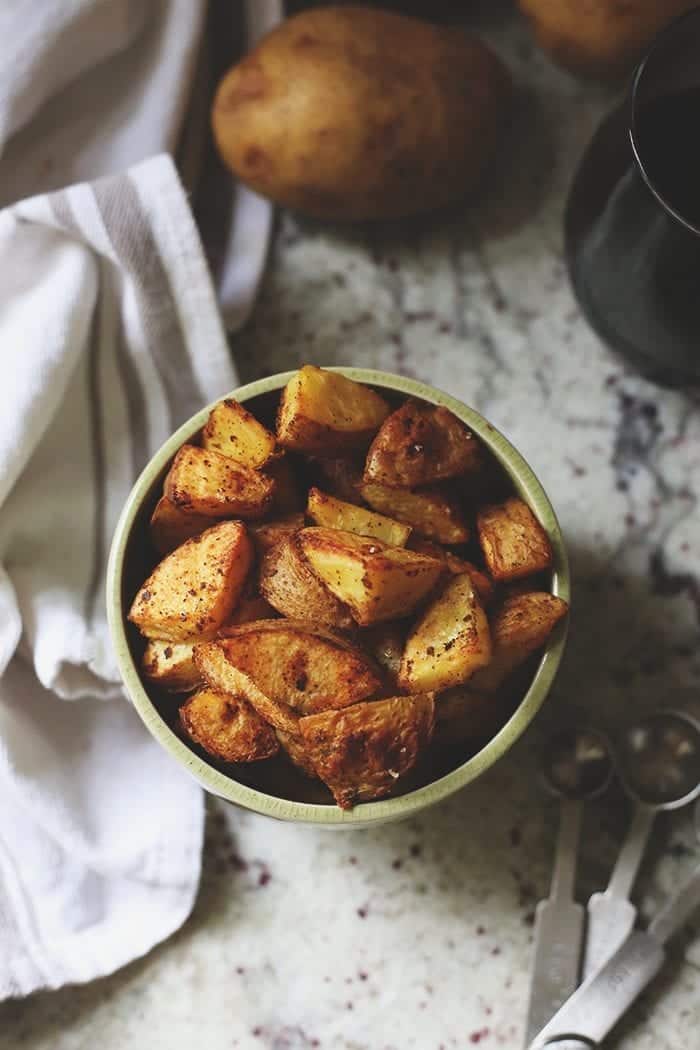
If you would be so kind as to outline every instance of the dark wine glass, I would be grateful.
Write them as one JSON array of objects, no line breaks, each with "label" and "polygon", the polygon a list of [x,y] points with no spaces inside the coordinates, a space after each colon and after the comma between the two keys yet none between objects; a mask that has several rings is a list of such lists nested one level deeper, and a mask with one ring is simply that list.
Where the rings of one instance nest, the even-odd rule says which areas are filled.
[{"label": "dark wine glass", "polygon": [[575,177],[566,210],[566,252],[572,284],[584,313],[601,338],[650,378],[666,385],[681,386],[700,383],[700,6],[680,17],[661,33],[637,69],[625,101],[599,126]]}]

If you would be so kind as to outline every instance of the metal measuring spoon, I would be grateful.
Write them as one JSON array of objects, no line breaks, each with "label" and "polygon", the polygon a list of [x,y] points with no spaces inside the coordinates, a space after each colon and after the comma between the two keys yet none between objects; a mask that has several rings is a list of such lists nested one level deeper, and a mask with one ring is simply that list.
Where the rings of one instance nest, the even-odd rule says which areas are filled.
[{"label": "metal measuring spoon", "polygon": [[[556,1048],[560,1050],[588,1050],[599,1046],[633,1003],[638,998],[661,969],[666,957],[665,947],[668,941],[682,929],[700,905],[700,864],[698,864],[683,885],[668,898],[644,931],[635,929],[605,965],[587,980],[582,985],[547,1024],[532,1044],[533,1048]],[[700,839],[700,802],[695,811],[695,832]]]},{"label": "metal measuring spoon", "polygon": [[614,769],[608,740],[594,729],[573,727],[560,732],[549,740],[545,752],[543,773],[547,788],[561,800],[559,832],[549,899],[539,901],[536,911],[534,957],[526,1031],[526,1046],[530,1045],[535,1036],[578,986],[579,980],[585,913],[583,906],[574,900],[575,871],[584,801],[600,795],[609,785]]},{"label": "metal measuring spoon", "polygon": [[679,808],[693,801],[700,793],[700,728],[692,718],[681,711],[659,711],[629,729],[622,735],[617,751],[618,771],[624,790],[635,804],[634,815],[606,890],[592,895],[587,905],[587,927],[582,974],[583,981],[599,969],[615,952],[633,929],[638,909],[628,899],[635,881],[657,812]]}]

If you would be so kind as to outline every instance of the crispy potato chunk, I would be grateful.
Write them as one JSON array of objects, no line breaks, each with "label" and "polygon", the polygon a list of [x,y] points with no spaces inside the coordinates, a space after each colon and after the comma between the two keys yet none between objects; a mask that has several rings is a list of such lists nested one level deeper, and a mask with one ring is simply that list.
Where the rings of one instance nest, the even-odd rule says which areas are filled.
[{"label": "crispy potato chunk", "polygon": [[345,809],[351,808],[355,803],[379,798],[389,793],[401,778],[411,769],[430,742],[434,723],[434,696],[430,694],[397,697],[371,702],[358,703],[341,711],[328,711],[301,718],[299,728],[316,772],[331,790],[338,805]]},{"label": "crispy potato chunk", "polygon": [[164,495],[178,507],[184,510],[216,518],[228,517],[253,518],[262,517],[271,505],[275,486],[272,479],[214,451],[191,445],[184,445],[177,454],[164,483]]},{"label": "crispy potato chunk", "polygon": [[441,690],[463,683],[479,669],[489,663],[491,656],[491,643],[489,625],[468,572],[450,578],[439,595],[427,608],[414,627],[407,640],[399,674],[399,682],[402,688],[415,691]]},{"label": "crispy potato chunk", "polygon": [[374,482],[362,482],[360,486],[360,496],[376,511],[387,514],[411,526],[418,532],[439,542],[454,545],[466,542],[469,538],[469,529],[463,514],[457,502],[439,489],[424,489],[417,491],[391,488]]},{"label": "crispy potato chunk", "polygon": [[411,527],[393,519],[350,503],[339,500],[313,487],[309,490],[306,515],[317,525],[352,532],[362,536],[375,537],[391,546],[404,547],[411,533]]},{"label": "crispy potato chunk", "polygon": [[254,556],[253,546],[242,522],[221,522],[180,546],[159,563],[136,595],[128,617],[147,638],[170,641],[185,641],[190,639],[212,637],[231,614],[243,589]]},{"label": "crispy potato chunk", "polygon": [[294,766],[307,776],[316,779],[317,775],[315,768],[308,754],[307,747],[301,735],[288,733],[281,730],[277,729],[276,734],[281,747]]},{"label": "crispy potato chunk", "polygon": [[251,762],[266,759],[275,755],[280,748],[274,732],[245,699],[220,693],[208,688],[203,688],[193,695],[180,709],[180,722],[187,735],[208,753],[226,762]]},{"label": "crispy potato chunk", "polygon": [[225,399],[214,407],[202,432],[202,447],[232,458],[248,468],[257,469],[266,464],[275,453],[276,442],[275,437],[256,418],[234,399]]},{"label": "crispy potato chunk", "polygon": [[443,566],[436,560],[402,548],[390,547],[378,540],[371,540],[349,532],[310,526],[299,533],[302,550],[311,567],[332,593],[349,607],[356,621],[364,626],[377,622],[409,615],[433,587],[443,572]]},{"label": "crispy potato chunk", "polygon": [[190,538],[201,533],[217,522],[214,517],[196,513],[177,506],[165,497],[161,497],[154,510],[150,522],[150,533],[153,544],[157,552],[162,555],[169,553]]},{"label": "crispy potato chunk", "polygon": [[374,391],[339,374],[306,364],[291,379],[282,393],[277,420],[277,440],[284,447],[320,456],[333,456],[343,451],[367,447],[379,427],[390,411],[388,404]]},{"label": "crispy potato chunk", "polygon": [[228,660],[247,674],[266,695],[306,714],[329,708],[340,708],[376,695],[382,687],[381,673],[366,654],[335,633],[303,621],[280,619],[247,624],[228,630],[221,644]]},{"label": "crispy potato chunk", "polygon": [[285,538],[297,532],[304,527],[304,513],[295,513],[281,518],[259,523],[250,524],[250,532],[259,555],[263,554]]},{"label": "crispy potato chunk", "polygon": [[445,748],[462,745],[468,741],[482,739],[492,734],[497,728],[503,716],[503,708],[494,694],[479,692],[463,687],[459,687],[445,691],[436,700],[434,746]]},{"label": "crispy potato chunk", "polygon": [[320,458],[314,461],[313,465],[323,481],[323,488],[337,498],[355,504],[361,501],[360,489],[363,468],[362,461],[346,458]]},{"label": "crispy potato chunk", "polygon": [[424,403],[409,398],[384,421],[369,450],[365,465],[364,480],[391,487],[413,488],[430,484],[478,470],[481,462],[481,449],[478,441],[470,430],[448,408]]},{"label": "crispy potato chunk", "polygon": [[528,656],[543,645],[556,625],[567,613],[569,607],[565,601],[547,592],[532,592],[528,594],[518,594],[506,599],[491,619],[492,657],[490,665],[477,673],[470,682],[470,688],[484,692],[495,692],[512,671],[525,661]]},{"label": "crispy potato chunk", "polygon": [[489,572],[496,581],[507,581],[534,574],[552,565],[552,551],[548,536],[526,503],[517,497],[513,497],[500,504],[481,507],[477,513],[477,527],[479,540]]},{"label": "crispy potato chunk", "polygon": [[458,575],[464,572],[468,572],[482,605],[487,606],[493,601],[495,590],[493,582],[486,573],[472,562],[460,557],[436,543],[413,535],[408,542],[409,549],[436,558],[444,563],[451,574]]},{"label": "crispy potato chunk", "polygon": [[260,689],[250,676],[232,664],[227,657],[224,640],[215,642],[200,643],[195,646],[194,655],[195,663],[202,677],[213,690],[232,696],[244,698],[271,727],[293,735],[298,735],[299,715],[283,702],[273,700]]},{"label": "crispy potato chunk", "polygon": [[173,643],[161,640],[151,640],[146,647],[142,660],[142,667],[144,675],[148,680],[171,692],[188,692],[196,688],[200,681],[200,677],[193,660],[194,642]]},{"label": "crispy potato chunk", "polygon": [[271,606],[284,616],[295,619],[304,619],[328,627],[349,628],[353,626],[353,620],[347,607],[335,597],[309,566],[301,550],[298,533],[287,537],[266,552],[261,561],[259,582],[260,590]]},{"label": "crispy potato chunk", "polygon": [[276,610],[272,608],[262,596],[250,596],[241,598],[233,613],[220,630],[224,631],[228,627],[261,620],[267,620],[276,616]]}]

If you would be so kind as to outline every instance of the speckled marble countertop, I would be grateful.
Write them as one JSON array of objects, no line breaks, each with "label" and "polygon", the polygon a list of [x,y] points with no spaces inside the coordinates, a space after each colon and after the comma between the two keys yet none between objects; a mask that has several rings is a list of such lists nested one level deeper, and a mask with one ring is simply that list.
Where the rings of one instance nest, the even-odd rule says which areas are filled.
[{"label": "speckled marble countertop", "polygon": [[[479,203],[404,232],[331,230],[282,216],[267,281],[253,322],[234,344],[244,380],[309,362],[363,365],[415,375],[449,391],[482,411],[526,454],[554,501],[571,548],[575,603],[568,653],[553,695],[536,724],[505,759],[465,792],[414,821],[369,832],[332,833],[277,824],[211,804],[202,887],[193,917],[182,931],[144,960],[106,980],[0,1006],[0,1048],[35,1050],[230,1050],[438,1050],[521,1047],[531,950],[533,906],[548,884],[557,811],[537,786],[536,751],[543,734],[562,711],[574,709],[610,728],[698,683],[700,594],[700,396],[659,390],[632,375],[588,330],[571,296],[562,261],[561,211],[575,163],[612,96],[559,72],[533,50],[527,33],[512,16],[493,17],[482,26],[512,67],[520,88],[517,128],[508,142],[508,160]],[[700,917],[673,945],[670,966],[608,1044],[620,1050],[684,1050],[696,1045],[700,1028]],[[642,905],[649,910],[700,856],[686,812],[660,823],[656,849],[642,880]],[[603,885],[626,820],[625,806],[615,797],[588,809],[580,895]]]}]

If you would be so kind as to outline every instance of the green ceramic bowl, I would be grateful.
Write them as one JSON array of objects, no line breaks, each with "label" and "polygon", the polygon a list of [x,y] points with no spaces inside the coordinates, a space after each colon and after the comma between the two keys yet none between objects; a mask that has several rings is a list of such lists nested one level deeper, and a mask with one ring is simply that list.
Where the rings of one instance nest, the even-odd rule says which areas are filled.
[{"label": "green ceramic bowl", "polygon": [[[247,809],[279,819],[336,828],[359,828],[409,817],[465,787],[505,754],[527,727],[546,698],[561,660],[567,628],[561,624],[551,637],[523,697],[512,716],[479,752],[441,777],[397,797],[361,804],[346,812],[321,798],[314,784],[301,780],[290,790],[282,778],[276,781],[245,771],[246,783],[213,766],[193,752],[170,728],[161,698],[150,696],[139,673],[138,659],[143,645],[126,618],[131,599],[147,572],[147,525],[165,474],[177,450],[203,427],[210,409],[209,405],[180,427],[149,462],[134,486],[119,521],[112,544],[107,575],[107,606],[111,633],[126,690],[145,725],[160,744],[211,793]],[[341,368],[343,375],[383,390],[417,397],[449,408],[479,436],[509,475],[517,492],[528,502],[550,537],[554,553],[551,590],[563,599],[569,600],[569,572],[566,552],[555,513],[539,481],[518,451],[482,416],[441,391],[411,379],[372,370]],[[272,376],[239,388],[230,394],[254,412],[268,409],[293,372]]]}]

